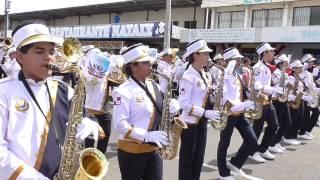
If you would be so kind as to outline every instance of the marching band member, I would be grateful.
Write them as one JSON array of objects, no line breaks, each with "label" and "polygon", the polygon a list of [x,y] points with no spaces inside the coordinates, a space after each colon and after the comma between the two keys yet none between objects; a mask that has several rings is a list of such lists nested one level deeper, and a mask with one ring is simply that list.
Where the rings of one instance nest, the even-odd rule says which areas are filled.
[{"label": "marching band member", "polygon": [[[54,63],[54,42],[47,27],[40,24],[24,24],[16,27],[12,32],[14,45],[17,49],[16,55],[17,61],[22,65],[18,77],[11,77],[4,79],[0,82],[0,165],[0,179],[52,179],[57,172],[59,167],[61,154],[61,147],[65,136],[66,124],[70,107],[69,101],[73,94],[73,90],[64,83],[49,78],[52,72],[48,67],[48,63]],[[88,135],[93,133],[97,140],[99,125],[88,118],[84,118],[82,122],[78,127],[76,137],[77,140],[84,140]]]},{"label": "marching band member", "polygon": [[251,60],[248,58],[243,58],[242,63],[243,64],[241,68],[241,75],[242,83],[245,89],[247,90],[249,85],[249,83],[251,79],[251,70],[249,68],[251,65]]},{"label": "marching band member", "polygon": [[19,72],[21,68],[20,67],[20,66],[16,60],[16,51],[15,47],[12,47],[8,50],[4,64],[1,65],[1,66],[3,70],[6,74],[8,76],[16,76]]},{"label": "marching band member", "polygon": [[[270,151],[276,153],[283,153],[286,149],[282,147],[280,143],[281,139],[286,132],[288,132],[289,128],[291,124],[291,118],[290,111],[287,100],[288,101],[287,97],[284,97],[280,94],[276,93],[272,93],[272,102],[275,108],[277,115],[279,126],[279,128],[277,132],[268,149]],[[281,55],[275,59],[275,63],[277,68],[273,73],[272,71],[272,84],[275,86],[283,88],[284,94],[282,95],[286,96],[287,96],[288,87],[288,70],[290,58],[285,54]]]},{"label": "marching band member", "polygon": [[7,76],[3,69],[2,69],[1,65],[4,64],[5,60],[6,50],[5,50],[6,48],[4,44],[5,43],[0,43],[0,79],[7,77]]},{"label": "marching band member", "polygon": [[[243,165],[247,159],[250,153],[254,153],[257,149],[258,146],[256,137],[252,128],[248,120],[245,119],[243,114],[244,110],[254,109],[254,103],[251,101],[243,101],[242,88],[240,77],[237,71],[239,67],[241,58],[243,57],[236,48],[229,48],[224,51],[223,57],[228,63],[227,67],[225,70],[224,82],[223,103],[224,105],[227,101],[232,104],[231,113],[228,118],[227,124],[225,129],[220,132],[220,140],[218,146],[217,155],[218,167],[221,180],[231,180],[235,178],[231,175],[230,170],[234,172],[238,176],[246,177],[246,175],[241,169]],[[230,162],[227,165],[227,150],[230,144],[232,134],[235,127],[238,130],[242,137],[243,138],[243,142],[235,156],[231,158]]]},{"label": "marching band member", "polygon": [[[304,109],[304,103],[301,103],[299,107],[300,108],[295,109],[291,107],[290,106],[290,110],[291,118],[292,122],[288,132],[285,134],[284,143],[291,145],[297,145],[301,144],[301,142],[297,140],[297,137],[299,129],[301,125],[302,120],[304,117],[304,113],[303,115]],[[300,60],[295,60],[291,62],[289,66],[293,71],[294,72],[289,75],[288,83],[289,83],[291,87],[297,86],[295,90],[292,89],[289,91],[288,102],[295,102],[298,94],[303,93],[304,89],[304,85],[303,84],[299,79],[300,79],[300,75],[302,72],[302,68],[303,66]]]},{"label": "marching band member", "polygon": [[[218,80],[221,75],[222,75],[222,71],[217,67],[216,66],[212,66],[209,70],[211,75],[212,75],[212,80],[214,81],[213,84],[216,84],[214,85],[218,86]],[[225,67],[225,63],[224,59],[222,55],[218,53],[219,54],[216,54],[213,58],[213,63],[214,63],[221,67]]]},{"label": "marching band member", "polygon": [[[109,94],[109,88],[110,84],[108,81],[108,76],[110,73],[111,67],[111,63],[109,58],[102,54],[99,48],[93,48],[88,51],[85,57],[84,63],[82,67],[83,72],[86,78],[85,87],[86,92],[85,107],[88,113],[93,116],[97,119],[105,134],[104,138],[98,140],[97,149],[99,149],[102,153],[106,152],[109,139],[111,132],[111,108],[108,102]],[[90,139],[86,139],[86,147],[93,147],[94,142]]]},{"label": "marching band member", "polygon": [[187,50],[184,56],[188,58],[188,65],[179,84],[179,102],[183,111],[182,112],[181,119],[185,121],[188,126],[187,129],[182,130],[181,137],[181,142],[179,164],[179,180],[196,180],[200,179],[201,170],[204,159],[207,135],[207,119],[217,120],[220,116],[219,112],[215,111],[210,108],[208,97],[210,93],[211,83],[206,76],[204,70],[204,66],[207,66],[209,58],[209,53],[212,51],[204,40],[198,40],[187,44]]},{"label": "marching band member", "polygon": [[277,93],[282,94],[282,88],[278,87],[271,87],[271,77],[272,73],[269,67],[270,67],[274,57],[274,52],[275,48],[271,47],[269,43],[264,43],[257,47],[257,52],[260,57],[260,59],[258,63],[254,65],[255,79],[255,83],[254,85],[257,90],[266,95],[266,99],[263,100],[263,107],[262,118],[258,119],[253,122],[253,128],[258,140],[263,128],[264,122],[267,122],[268,126],[265,128],[264,135],[256,153],[255,153],[250,157],[255,161],[260,162],[264,162],[264,159],[272,160],[276,157],[267,150],[275,136],[276,132],[278,128],[278,122],[275,109],[273,105],[269,96],[273,93]]},{"label": "marching band member", "polygon": [[[314,137],[311,133],[312,128],[314,127],[317,122],[320,113],[318,107],[319,107],[318,100],[319,102],[319,97],[320,89],[316,87],[316,84],[314,83],[313,70],[316,59],[310,54],[307,54],[302,57],[301,61],[304,63],[306,68],[303,73],[302,78],[303,82],[306,86],[308,89],[308,94],[303,96],[303,100],[305,101],[305,105],[304,120],[300,129],[299,134],[299,138],[301,138],[305,140],[310,140]],[[311,103],[314,103],[313,108],[311,104]]]},{"label": "marching band member", "polygon": [[[161,57],[160,61],[157,67],[157,71],[162,74],[166,75],[168,77],[173,77],[175,73],[174,70],[174,57],[171,48],[167,49],[166,49],[161,52],[160,52],[158,56]],[[159,80],[160,88],[161,92],[166,92],[167,87],[168,83],[167,79],[166,79],[162,76],[158,76]]]},{"label": "marching band member", "polygon": [[[161,115],[163,99],[162,95],[158,87],[153,80],[147,78],[151,75],[151,61],[153,60],[148,53],[148,47],[141,44],[135,44],[125,49],[121,54],[124,60],[124,71],[128,76],[130,78],[120,85],[119,88],[115,89],[112,94],[113,100],[113,120],[114,126],[119,133],[118,148],[118,159],[120,167],[121,177],[124,180],[161,180],[163,172],[163,162],[159,155],[158,148],[168,145],[167,132],[158,130],[161,119]],[[170,101],[170,113],[175,113],[181,108],[175,99]]]}]

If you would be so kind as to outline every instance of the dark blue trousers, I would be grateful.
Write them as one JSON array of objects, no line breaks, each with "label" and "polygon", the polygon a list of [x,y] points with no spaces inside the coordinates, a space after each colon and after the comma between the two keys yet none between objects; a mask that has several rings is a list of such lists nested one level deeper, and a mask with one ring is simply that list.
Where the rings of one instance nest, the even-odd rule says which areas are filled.
[{"label": "dark blue trousers", "polygon": [[222,177],[230,176],[230,170],[227,166],[227,162],[226,158],[227,154],[227,150],[230,144],[231,138],[233,133],[233,129],[236,128],[239,132],[243,140],[243,142],[235,156],[230,161],[233,165],[240,169],[248,158],[249,154],[252,154],[257,151],[258,146],[257,141],[257,139],[253,130],[248,120],[246,120],[243,115],[237,116],[229,116],[226,128],[220,132],[220,140],[218,146],[217,156],[219,173]]}]

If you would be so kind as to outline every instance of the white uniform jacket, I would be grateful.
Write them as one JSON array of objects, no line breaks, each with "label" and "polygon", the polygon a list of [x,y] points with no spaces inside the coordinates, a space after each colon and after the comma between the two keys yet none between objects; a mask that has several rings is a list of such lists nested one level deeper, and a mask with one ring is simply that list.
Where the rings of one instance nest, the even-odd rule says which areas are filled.
[{"label": "white uniform jacket", "polygon": [[207,77],[205,72],[201,71],[202,75],[202,79],[199,72],[198,72],[190,65],[188,69],[184,72],[182,79],[180,80],[179,87],[179,99],[178,99],[180,106],[183,111],[182,112],[181,119],[185,121],[186,123],[191,124],[197,124],[199,120],[203,115],[204,110],[206,102],[209,96],[209,89],[211,85],[210,81]]},{"label": "white uniform jacket", "polygon": [[[156,110],[152,102],[145,92],[133,79],[130,78],[127,80],[116,89],[112,92],[113,104],[113,116],[112,118],[115,129],[118,131],[119,135],[118,148],[125,151],[132,153],[140,153],[155,151],[155,147],[148,144],[143,144],[145,134],[152,129],[154,121]],[[155,92],[158,91],[159,93],[159,89],[155,90],[152,84],[152,80],[148,79],[145,84],[147,88],[155,100],[156,96]]]},{"label": "white uniform jacket", "polygon": [[[18,78],[8,77],[0,81],[0,163],[0,179],[8,179],[17,175],[17,179],[37,179],[30,174],[27,169],[39,167],[40,163],[41,163],[46,144],[45,144],[47,133],[48,133],[49,123],[43,115],[23,84]],[[50,104],[48,92],[44,81],[36,82],[30,79],[25,79],[28,83],[43,111],[43,113],[47,115],[47,119],[49,118],[50,110]],[[47,81],[53,103],[55,103],[55,96],[58,86],[58,81],[48,78]],[[70,88],[67,98],[71,99],[74,91]]]},{"label": "white uniform jacket", "polygon": [[[170,78],[173,78],[175,73],[174,65],[172,65],[162,60],[161,60],[158,65],[157,70],[158,72],[167,76]],[[160,75],[158,75],[160,87],[161,92],[166,92],[168,84],[168,80],[162,76]]]},{"label": "white uniform jacket", "polygon": [[[258,63],[254,65],[253,70],[254,68],[255,78],[255,85],[254,83],[255,89],[262,90],[267,87],[270,87],[271,85],[271,73],[270,69],[266,66],[266,64],[261,61],[263,60],[261,60],[257,62]],[[263,91],[262,92],[266,94],[268,93],[264,91]]]},{"label": "white uniform jacket", "polygon": [[223,104],[225,104],[227,100],[228,101],[232,104],[234,105],[238,103],[243,101],[243,90],[240,77],[238,74],[234,73],[235,74],[227,74],[224,76],[224,80],[223,97]]}]

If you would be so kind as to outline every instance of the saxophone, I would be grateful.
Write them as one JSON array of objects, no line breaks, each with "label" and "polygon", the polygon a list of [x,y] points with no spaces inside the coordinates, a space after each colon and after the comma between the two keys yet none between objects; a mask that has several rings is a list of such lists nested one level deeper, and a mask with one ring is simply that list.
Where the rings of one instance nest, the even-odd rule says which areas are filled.
[{"label": "saxophone", "polygon": [[249,98],[253,103],[254,101],[254,109],[252,110],[248,110],[244,112],[244,116],[249,119],[252,120],[260,119],[262,115],[263,107],[263,101],[268,99],[268,97],[264,94],[261,92],[257,92],[254,87],[255,81],[255,74],[254,70],[251,66],[247,67],[250,69],[251,75],[249,86],[250,90],[250,98]]},{"label": "saxophone", "polygon": [[159,151],[161,158],[167,160],[171,160],[175,158],[177,154],[179,146],[180,136],[183,129],[187,129],[187,125],[184,121],[177,117],[173,117],[169,110],[170,101],[172,97],[172,82],[173,78],[167,76],[167,75],[160,73],[155,70],[152,70],[152,72],[161,76],[165,78],[168,82],[167,88],[165,93],[164,94],[163,106],[162,111],[162,117],[159,130],[166,132],[167,132],[168,136],[168,142],[169,142],[168,146],[161,148]]},{"label": "saxophone", "polygon": [[66,65],[64,68],[60,68],[52,64],[48,64],[48,68],[55,72],[64,73],[75,73],[79,76],[79,80],[74,90],[74,95],[71,102],[71,107],[68,119],[68,123],[65,136],[64,143],[62,148],[62,152],[59,169],[57,173],[54,178],[56,180],[73,180],[71,179],[80,180],[99,180],[103,178],[106,174],[108,166],[107,160],[104,154],[98,150],[94,148],[89,148],[83,149],[81,144],[77,143],[75,139],[77,126],[81,123],[83,116],[84,103],[85,93],[84,85],[85,79],[81,70],[76,66],[70,65],[79,53],[79,41],[74,38],[67,38],[64,42],[62,48]]},{"label": "saxophone", "polygon": [[220,77],[219,78],[219,82],[216,95],[215,96],[214,108],[213,110],[219,111],[221,115],[219,119],[219,121],[212,120],[208,120],[211,122],[212,127],[218,130],[222,130],[226,128],[228,117],[230,115],[231,111],[232,104],[228,101],[227,100],[223,106],[221,105],[222,103],[223,95],[224,77],[224,68],[216,64],[212,63],[211,65],[215,66],[216,67],[221,70],[222,73]]},{"label": "saxophone", "polygon": [[[58,172],[55,177],[56,180],[72,180],[70,179],[85,180],[93,179],[95,180],[102,179],[105,175],[107,171],[107,167],[108,163],[103,153],[98,150],[94,148],[89,148],[82,150],[81,145],[77,143],[75,139],[76,131],[78,124],[81,123],[83,115],[83,107],[85,94],[84,87],[84,83],[85,79],[81,71],[78,67],[74,66],[69,66],[65,68],[60,69],[54,65],[49,64],[48,67],[54,71],[57,71],[61,73],[78,73],[80,78],[78,83],[75,89],[74,95],[71,104],[71,108],[68,119],[68,123],[64,142],[63,147],[62,155]],[[79,161],[80,162],[76,161],[78,156],[77,151],[80,150]]]},{"label": "saxophone", "polygon": [[288,99],[289,89],[287,84],[287,86],[285,85],[286,77],[285,72],[281,71],[281,75],[279,84],[280,85],[278,86],[283,88],[283,94],[278,98],[279,102],[286,102]]},{"label": "saxophone", "polygon": [[296,98],[294,102],[293,101],[289,101],[289,106],[293,109],[297,109],[299,108],[301,104],[301,100],[303,95],[303,92],[299,92],[297,95],[298,86],[300,81],[302,81],[298,78],[298,74],[296,72],[295,75],[295,80],[294,84],[292,88],[293,94],[294,96],[295,94]]}]

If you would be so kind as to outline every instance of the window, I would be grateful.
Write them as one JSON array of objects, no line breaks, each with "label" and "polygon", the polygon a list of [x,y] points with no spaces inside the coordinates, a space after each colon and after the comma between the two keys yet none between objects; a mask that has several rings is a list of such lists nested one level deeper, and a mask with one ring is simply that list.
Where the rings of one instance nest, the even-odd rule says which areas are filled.
[{"label": "window", "polygon": [[282,19],[283,9],[264,9],[262,10],[254,10],[253,12],[252,23],[252,27],[258,28],[265,27],[277,27],[282,25]]},{"label": "window", "polygon": [[242,11],[240,12],[219,12],[218,15],[218,28],[240,28],[244,26],[244,12]]},{"label": "window", "polygon": [[294,8],[293,26],[302,26],[309,25],[310,23],[310,18],[311,8],[309,7],[304,7],[300,8],[300,7],[298,8]]},{"label": "window", "polygon": [[179,21],[172,21],[172,24],[176,26],[179,26]]},{"label": "window", "polygon": [[195,29],[196,29],[197,21],[184,21],[184,28]]},{"label": "window", "polygon": [[294,8],[293,26],[303,26],[316,25],[320,25],[320,6],[316,6],[312,7],[298,7]]}]

